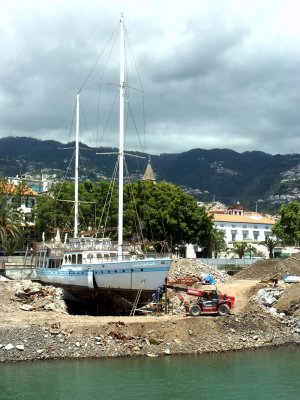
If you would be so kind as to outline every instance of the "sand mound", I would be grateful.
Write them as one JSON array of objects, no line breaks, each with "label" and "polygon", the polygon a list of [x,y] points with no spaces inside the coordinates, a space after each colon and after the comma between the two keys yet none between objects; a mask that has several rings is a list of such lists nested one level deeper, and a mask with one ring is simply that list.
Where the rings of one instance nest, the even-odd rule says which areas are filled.
[{"label": "sand mound", "polygon": [[300,253],[298,253],[284,260],[280,259],[274,259],[260,260],[248,267],[239,272],[235,275],[235,279],[257,279],[266,280],[274,278],[282,279],[284,275],[288,273],[291,275],[300,275]]}]

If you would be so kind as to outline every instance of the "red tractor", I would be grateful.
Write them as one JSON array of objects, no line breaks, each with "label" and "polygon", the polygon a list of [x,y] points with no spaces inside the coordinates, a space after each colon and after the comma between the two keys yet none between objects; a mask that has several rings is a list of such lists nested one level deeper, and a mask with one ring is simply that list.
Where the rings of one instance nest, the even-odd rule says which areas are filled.
[{"label": "red tractor", "polygon": [[215,289],[210,289],[200,290],[192,288],[187,288],[185,291],[188,295],[197,296],[198,298],[197,302],[190,306],[188,303],[186,306],[186,311],[192,316],[198,316],[202,314],[217,314],[223,316],[230,314],[231,309],[233,309],[235,300],[234,296],[228,296]]}]

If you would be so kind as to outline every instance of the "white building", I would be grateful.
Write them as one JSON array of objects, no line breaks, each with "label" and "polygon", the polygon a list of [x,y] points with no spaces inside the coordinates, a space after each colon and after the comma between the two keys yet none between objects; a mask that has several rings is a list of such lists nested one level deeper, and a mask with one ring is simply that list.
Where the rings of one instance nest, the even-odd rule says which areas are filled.
[{"label": "white building", "polygon": [[224,237],[227,244],[237,241],[242,241],[259,242],[267,240],[271,234],[272,228],[276,221],[273,219],[257,213],[249,213],[240,215],[224,214],[213,214],[213,221],[216,228],[224,233]]}]

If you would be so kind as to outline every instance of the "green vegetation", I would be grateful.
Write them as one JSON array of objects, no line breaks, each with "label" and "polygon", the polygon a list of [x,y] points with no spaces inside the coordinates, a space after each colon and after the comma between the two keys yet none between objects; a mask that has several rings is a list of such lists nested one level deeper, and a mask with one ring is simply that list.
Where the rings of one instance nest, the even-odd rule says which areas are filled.
[{"label": "green vegetation", "polygon": [[22,246],[23,240],[21,228],[21,218],[20,214],[15,210],[7,205],[7,201],[5,196],[1,195],[0,198],[0,248],[4,253],[8,255],[12,254],[18,247]]},{"label": "green vegetation", "polygon": [[244,258],[245,255],[247,251],[250,251],[249,244],[245,242],[234,242],[234,246],[232,252],[237,255],[240,259]]},{"label": "green vegetation", "polygon": [[[230,204],[237,200],[253,210],[258,206],[258,212],[277,212],[280,205],[275,201],[270,200],[275,195],[283,195],[278,201],[283,202],[288,200],[287,195],[298,196],[300,175],[297,168],[300,162],[300,154],[273,155],[255,151],[240,153],[226,149],[214,149],[210,150],[194,149],[183,153],[152,155],[151,159],[153,168],[160,180],[165,180],[189,190],[202,201],[210,200],[212,197],[226,204]],[[30,138],[7,137],[0,139],[0,170],[2,175],[11,176],[30,170],[32,175],[41,174],[41,170],[45,168],[59,177],[63,176],[68,166],[67,160],[71,160],[73,144],[68,144],[69,150],[59,151],[58,149],[65,146],[58,142],[48,140],[44,141]],[[111,177],[115,164],[115,159],[107,154],[96,158],[95,153],[100,149],[90,148],[90,152],[82,151],[86,177],[96,182],[102,176]],[[142,161],[128,156],[127,162],[128,168],[134,179],[138,179],[145,170],[147,161]],[[113,152],[111,148],[102,148],[101,152]],[[81,144],[82,150],[89,147]]]},{"label": "green vegetation", "polygon": [[227,249],[225,238],[225,232],[223,231],[217,230],[214,226],[210,233],[209,242],[209,254],[210,258],[213,252],[215,259],[219,256],[222,251],[226,251]]},{"label": "green vegetation", "polygon": [[279,245],[280,241],[274,238],[269,237],[269,238],[264,241],[260,242],[260,244],[265,246],[268,249],[269,253],[269,257],[270,259],[274,258],[274,251],[275,247]]},{"label": "green vegetation", "polygon": [[284,245],[298,246],[300,242],[300,204],[294,201],[286,205],[281,206],[279,213],[280,215],[280,220],[276,222],[274,226],[272,231],[275,236],[282,241]]},{"label": "green vegetation", "polygon": [[[213,228],[212,220],[203,207],[198,207],[194,198],[184,192],[179,187],[166,182],[154,183],[138,181],[124,186],[124,239],[156,241],[162,241],[166,240],[171,248],[184,243],[195,243],[207,249]],[[103,227],[117,227],[117,215],[118,193],[117,188],[107,181],[96,183],[87,181],[79,185],[80,210],[79,215],[79,230],[83,231],[89,228],[95,229]],[[73,200],[74,187],[73,183],[56,184],[53,190],[53,197],[40,197],[35,210],[36,218],[36,236],[41,237],[43,231],[47,237],[53,236],[57,228],[68,228],[72,235],[73,217],[73,204],[64,200]],[[116,232],[110,232],[111,237],[115,240]]]}]

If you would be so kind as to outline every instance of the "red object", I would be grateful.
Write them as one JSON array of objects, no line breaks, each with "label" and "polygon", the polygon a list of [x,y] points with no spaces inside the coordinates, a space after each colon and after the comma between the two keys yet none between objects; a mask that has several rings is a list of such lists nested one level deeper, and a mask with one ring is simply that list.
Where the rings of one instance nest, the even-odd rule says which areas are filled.
[{"label": "red object", "polygon": [[201,314],[207,314],[216,313],[222,316],[230,314],[230,310],[232,310],[234,306],[235,298],[232,296],[228,296],[215,289],[209,290],[199,290],[192,288],[188,288],[186,292],[188,295],[197,296],[198,298],[197,302],[189,307],[187,310],[192,316],[197,316]]}]

